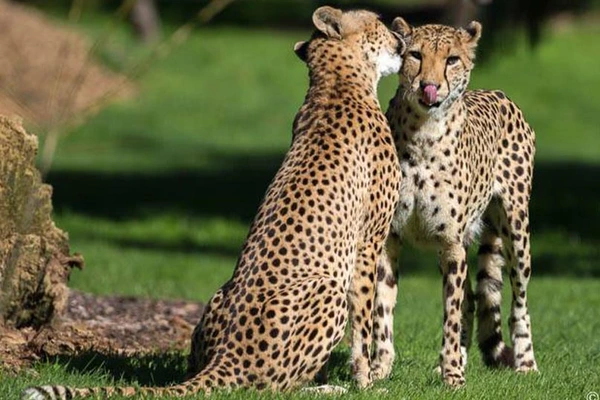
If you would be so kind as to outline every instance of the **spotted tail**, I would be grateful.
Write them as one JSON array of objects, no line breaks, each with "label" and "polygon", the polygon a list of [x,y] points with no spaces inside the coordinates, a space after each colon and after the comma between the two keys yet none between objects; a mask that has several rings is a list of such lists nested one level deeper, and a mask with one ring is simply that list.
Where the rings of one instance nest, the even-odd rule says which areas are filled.
[{"label": "spotted tail", "polygon": [[191,395],[201,392],[205,394],[210,393],[211,388],[215,386],[218,382],[220,386],[228,386],[226,382],[221,378],[216,376],[212,373],[205,370],[193,378],[180,384],[167,387],[104,387],[76,388],[65,386],[59,386],[51,385],[26,388],[21,395],[21,400],[65,400],[97,396],[98,397],[107,398],[116,395],[123,397],[133,397],[140,396],[147,397],[158,396],[179,397]]},{"label": "spotted tail", "polygon": [[484,363],[491,367],[506,366],[511,367],[514,363],[514,356],[512,348],[508,347],[503,340],[501,325],[501,315],[500,311],[502,290],[502,270],[504,263],[504,259],[502,255],[502,240],[492,230],[486,230],[480,239],[481,243],[478,254],[479,271],[477,275],[477,293],[478,341]]}]

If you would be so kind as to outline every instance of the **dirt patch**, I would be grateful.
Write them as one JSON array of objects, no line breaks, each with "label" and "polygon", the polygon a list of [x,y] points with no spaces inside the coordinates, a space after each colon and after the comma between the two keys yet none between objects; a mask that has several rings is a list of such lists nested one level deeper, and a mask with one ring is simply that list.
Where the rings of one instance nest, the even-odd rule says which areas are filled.
[{"label": "dirt patch", "polygon": [[134,92],[132,83],[120,75],[106,69],[90,58],[91,43],[83,36],[51,21],[43,14],[32,8],[2,0],[0,0],[0,79],[0,114],[21,116],[26,122],[45,127],[60,125],[87,111],[91,111],[107,93],[113,93],[115,88],[121,88],[117,96],[129,96]]},{"label": "dirt patch", "polygon": [[65,312],[52,326],[38,331],[29,328],[18,330],[0,326],[0,356],[5,370],[15,373],[37,360],[60,355],[73,356],[88,352],[93,352],[109,356],[135,356],[161,353],[171,351],[187,351],[193,329],[201,317],[203,307],[200,303],[177,300],[156,300],[117,296],[95,296],[70,289]]}]

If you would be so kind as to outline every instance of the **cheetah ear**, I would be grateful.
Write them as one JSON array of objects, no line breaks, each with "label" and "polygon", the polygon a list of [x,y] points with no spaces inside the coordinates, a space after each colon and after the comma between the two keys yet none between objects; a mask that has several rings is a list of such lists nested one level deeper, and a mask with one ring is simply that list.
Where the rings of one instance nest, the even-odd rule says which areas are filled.
[{"label": "cheetah ear", "polygon": [[342,26],[341,22],[343,13],[341,10],[328,6],[321,6],[313,14],[312,20],[316,28],[330,38],[335,39],[341,39],[343,35],[342,32]]},{"label": "cheetah ear", "polygon": [[407,47],[406,42],[402,36],[398,33],[393,31],[390,32],[398,39],[398,54],[402,56],[406,51]]},{"label": "cheetah ear", "polygon": [[294,51],[298,57],[299,58],[304,62],[307,62],[307,58],[308,54],[307,54],[309,42],[307,41],[298,41],[294,46]]},{"label": "cheetah ear", "polygon": [[482,24],[476,21],[472,21],[466,28],[461,28],[460,30],[464,38],[464,42],[472,47],[476,46],[481,36],[482,30]]},{"label": "cheetah ear", "polygon": [[393,21],[392,23],[391,30],[396,33],[400,35],[405,40],[409,38],[412,34],[412,27],[401,17],[396,17]]}]

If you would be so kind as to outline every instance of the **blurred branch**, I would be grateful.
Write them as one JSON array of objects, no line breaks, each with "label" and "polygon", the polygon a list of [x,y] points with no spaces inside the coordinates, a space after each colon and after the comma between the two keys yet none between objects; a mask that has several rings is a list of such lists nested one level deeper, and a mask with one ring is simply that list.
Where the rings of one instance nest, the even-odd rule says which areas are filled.
[{"label": "blurred branch", "polygon": [[[50,126],[50,130],[46,133],[46,137],[42,149],[40,170],[42,175],[42,179],[44,179],[48,171],[55,152],[59,133],[57,126],[64,114],[66,106],[65,104],[62,111],[53,113],[53,117]],[[59,50],[60,58],[60,63],[57,64],[57,70],[55,74],[55,78],[54,87],[51,95],[48,99],[48,109],[52,111],[56,109],[55,105],[58,101],[60,87],[63,80],[62,78],[65,65],[70,55],[72,43],[70,40],[65,40],[61,45]],[[69,22],[74,23],[79,21],[82,13],[83,5],[83,0],[73,0],[68,16]],[[70,103],[68,97],[65,102]]]},{"label": "blurred branch", "polygon": [[[113,31],[113,27],[115,23],[124,19],[130,12],[137,0],[124,0],[121,5],[117,10],[114,18],[109,25],[109,26],[104,32],[104,34],[97,39],[89,50],[86,56],[86,62],[81,67],[73,84],[66,103],[62,108],[62,112],[60,116],[60,121],[62,121],[66,112],[72,107],[78,91],[86,78],[86,75],[93,60],[92,55],[96,53],[99,47],[107,41]],[[77,3],[82,0],[73,0],[73,4]]]},{"label": "blurred branch", "polygon": [[[172,50],[186,41],[195,27],[208,23],[217,15],[236,0],[212,0],[209,4],[204,7],[188,22],[178,28],[166,39],[154,47],[150,54],[135,65],[126,73],[123,82],[132,79],[138,78],[145,73],[148,69],[155,61],[168,55]],[[116,85],[101,98],[96,102],[87,108],[77,120],[72,122],[79,124],[84,122],[92,115],[94,110],[101,107],[107,103],[122,90],[122,85]]]},{"label": "blurred branch", "polygon": [[213,0],[206,6],[202,9],[200,11],[197,15],[199,22],[203,23],[207,23],[211,20],[218,14],[222,11],[231,3],[236,0]]},{"label": "blurred branch", "polygon": [[[117,10],[114,18],[105,33],[96,40],[90,48],[86,56],[85,61],[80,68],[66,97],[64,104],[61,104],[60,111],[57,111],[47,131],[41,154],[40,169],[44,179],[51,167],[54,157],[60,134],[66,124],[66,115],[72,109],[78,94],[85,80],[93,59],[92,56],[102,44],[106,42],[109,37],[115,22],[124,19],[130,12],[136,1],[137,0],[124,0],[121,5]],[[69,22],[76,23],[80,19],[83,8],[83,0],[73,0],[71,4],[71,8],[69,12]],[[57,87],[61,81],[61,73],[56,77]],[[61,66],[66,62],[67,56],[62,61]],[[56,94],[52,98],[57,97]]]},{"label": "blurred branch", "polygon": [[[9,49],[12,61],[8,63],[11,69],[9,76],[17,76],[23,72],[22,69],[27,67],[26,59],[23,54],[20,46],[15,41],[13,36],[7,35],[5,31],[7,25],[4,20],[10,18],[9,16],[0,14],[0,32],[4,37],[9,38],[7,42]],[[0,92],[8,98],[19,108],[23,116],[33,120],[34,113],[31,109],[25,102],[21,101],[20,97],[13,89],[10,84],[10,80],[6,79],[3,85],[0,85]]]},{"label": "blurred branch", "polygon": [[[90,49],[86,57],[86,61],[80,69],[75,79],[64,104],[61,105],[61,110],[48,128],[41,153],[40,169],[44,178],[50,170],[61,134],[70,126],[81,124],[93,115],[94,111],[108,104],[126,85],[129,80],[139,78],[155,61],[168,55],[172,50],[186,41],[195,27],[199,25],[208,23],[231,3],[236,0],[213,0],[199,11],[191,20],[177,29],[165,40],[154,47],[149,55],[130,68],[124,75],[122,82],[107,90],[102,97],[84,109],[79,115],[66,119],[66,114],[73,106],[79,90],[84,82],[91,63],[92,57],[100,45],[106,41],[112,29],[107,29],[105,34],[96,40]],[[136,0],[125,0],[117,11],[116,16],[111,25],[117,21],[124,18],[131,12]],[[69,15],[72,22],[77,21],[80,17],[83,0],[73,0],[72,7]],[[60,77],[58,73],[57,84]]]}]

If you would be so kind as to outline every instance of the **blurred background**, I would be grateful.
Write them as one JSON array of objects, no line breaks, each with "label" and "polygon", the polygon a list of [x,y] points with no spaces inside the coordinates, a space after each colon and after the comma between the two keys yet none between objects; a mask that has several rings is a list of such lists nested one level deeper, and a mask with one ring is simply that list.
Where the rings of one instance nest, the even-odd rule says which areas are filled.
[{"label": "blurred background", "polygon": [[[95,294],[114,293],[158,297],[178,297],[205,301],[230,275],[254,213],[291,140],[291,123],[307,89],[307,70],[291,51],[295,42],[310,37],[312,11],[321,4],[376,10],[387,23],[399,14],[413,24],[438,22],[461,26],[476,18],[485,28],[470,88],[501,88],[518,104],[537,133],[538,146],[531,211],[534,274],[591,278],[600,277],[600,177],[600,0],[377,0],[373,1],[241,0],[46,0],[16,1],[0,0],[0,115],[21,115],[28,130],[40,137],[39,165],[47,182],[54,186],[55,223],[70,234],[71,250],[83,253],[88,268],[73,273],[72,286]],[[437,275],[435,255],[407,250],[401,258],[404,274]],[[398,78],[388,77],[380,85],[380,99],[384,108],[394,92]]]}]

